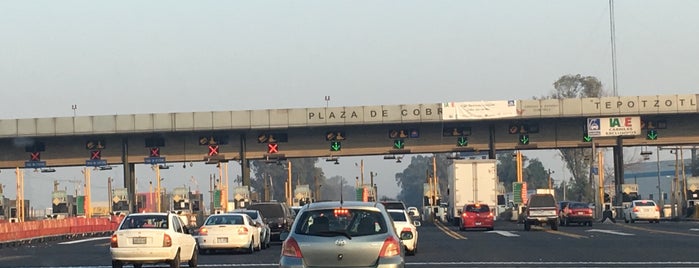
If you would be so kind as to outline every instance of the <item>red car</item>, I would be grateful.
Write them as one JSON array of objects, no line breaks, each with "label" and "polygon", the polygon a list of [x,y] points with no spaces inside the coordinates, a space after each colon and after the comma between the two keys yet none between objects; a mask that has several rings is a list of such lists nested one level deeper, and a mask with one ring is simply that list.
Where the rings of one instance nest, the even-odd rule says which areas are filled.
[{"label": "red car", "polygon": [[484,228],[488,230],[494,230],[494,218],[493,214],[490,210],[489,206],[484,204],[468,204],[463,207],[462,211],[461,220],[459,227],[460,230],[465,230],[468,228]]},{"label": "red car", "polygon": [[593,212],[588,203],[578,202],[570,202],[561,207],[560,218],[561,225],[569,226],[572,223],[579,223],[577,224],[592,226],[594,220],[593,216]]}]

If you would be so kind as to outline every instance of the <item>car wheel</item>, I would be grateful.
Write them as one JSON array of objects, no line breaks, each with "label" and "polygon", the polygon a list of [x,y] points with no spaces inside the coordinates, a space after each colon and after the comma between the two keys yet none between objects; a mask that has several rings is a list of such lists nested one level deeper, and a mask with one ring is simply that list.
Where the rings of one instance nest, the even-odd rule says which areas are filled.
[{"label": "car wheel", "polygon": [[206,255],[210,253],[211,252],[207,249],[198,248],[198,254],[205,255]]},{"label": "car wheel", "polygon": [[262,244],[261,240],[258,244],[257,248],[254,250],[258,251],[261,251],[262,249]]},{"label": "car wheel", "polygon": [[134,268],[141,268],[143,264],[133,264]]},{"label": "car wheel", "polygon": [[630,222],[633,223],[635,223],[635,220],[632,218],[630,218]]},{"label": "car wheel", "polygon": [[491,231],[495,229],[492,227],[487,228],[488,231]]},{"label": "car wheel", "polygon": [[173,260],[170,261],[170,268],[179,268],[180,266],[180,252],[179,249],[176,255]]},{"label": "car wheel", "polygon": [[558,230],[558,222],[556,221],[552,221],[551,224],[551,229],[554,230]]},{"label": "car wheel", "polygon": [[247,248],[247,253],[252,254],[254,251],[254,241],[253,239],[249,245],[248,250]]},{"label": "car wheel", "polygon": [[188,267],[197,267],[198,263],[198,251],[199,251],[196,246],[195,246],[194,250],[193,250],[191,259],[188,262]]},{"label": "car wheel", "polygon": [[531,227],[530,223],[525,221],[524,226],[524,230],[526,231],[530,231]]},{"label": "car wheel", "polygon": [[592,227],[593,223],[592,221],[588,221],[587,224],[589,227]]},{"label": "car wheel", "polygon": [[624,218],[624,222],[627,223],[629,223],[629,219],[625,216]]},{"label": "car wheel", "polygon": [[405,247],[406,253],[406,255],[412,256],[415,255],[414,249],[413,251],[407,249],[409,248]]},{"label": "car wheel", "polygon": [[112,268],[121,268],[123,267],[123,263],[121,261],[113,260],[112,261]]}]

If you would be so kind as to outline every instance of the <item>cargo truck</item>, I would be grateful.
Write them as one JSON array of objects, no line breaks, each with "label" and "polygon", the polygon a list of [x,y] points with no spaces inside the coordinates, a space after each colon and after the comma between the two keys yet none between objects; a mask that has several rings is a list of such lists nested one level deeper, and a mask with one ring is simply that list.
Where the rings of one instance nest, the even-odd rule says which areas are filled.
[{"label": "cargo truck", "polygon": [[499,181],[497,177],[497,162],[493,159],[460,159],[454,161],[448,168],[448,174],[449,186],[447,191],[448,209],[446,215],[447,220],[451,222],[455,225],[460,225],[461,211],[466,204],[487,204],[495,216],[495,209],[498,205],[498,187]]}]

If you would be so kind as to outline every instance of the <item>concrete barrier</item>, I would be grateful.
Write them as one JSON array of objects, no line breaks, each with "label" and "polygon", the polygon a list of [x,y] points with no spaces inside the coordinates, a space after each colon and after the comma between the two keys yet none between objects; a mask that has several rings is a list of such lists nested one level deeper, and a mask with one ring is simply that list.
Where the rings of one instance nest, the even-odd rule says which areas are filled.
[{"label": "concrete barrier", "polygon": [[66,219],[48,219],[36,221],[18,222],[8,222],[0,223],[0,246],[10,244],[14,245],[26,243],[34,241],[40,241],[51,238],[81,236],[112,232],[118,225],[114,224],[113,219],[105,218],[68,218]]}]

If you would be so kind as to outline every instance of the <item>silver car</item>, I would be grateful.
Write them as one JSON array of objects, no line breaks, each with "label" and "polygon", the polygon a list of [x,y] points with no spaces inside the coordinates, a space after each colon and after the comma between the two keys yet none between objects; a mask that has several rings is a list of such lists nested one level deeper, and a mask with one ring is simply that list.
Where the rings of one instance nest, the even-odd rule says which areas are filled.
[{"label": "silver car", "polygon": [[245,213],[256,222],[258,223],[258,229],[260,233],[260,237],[263,249],[269,248],[270,244],[271,235],[271,231],[269,227],[265,222],[261,213],[257,210],[237,209],[232,212],[237,213]]},{"label": "silver car", "polygon": [[288,238],[283,242],[280,263],[280,267],[404,267],[404,257],[403,246],[383,205],[379,203],[350,201],[346,202],[335,201],[314,203],[304,206],[295,220]]}]

